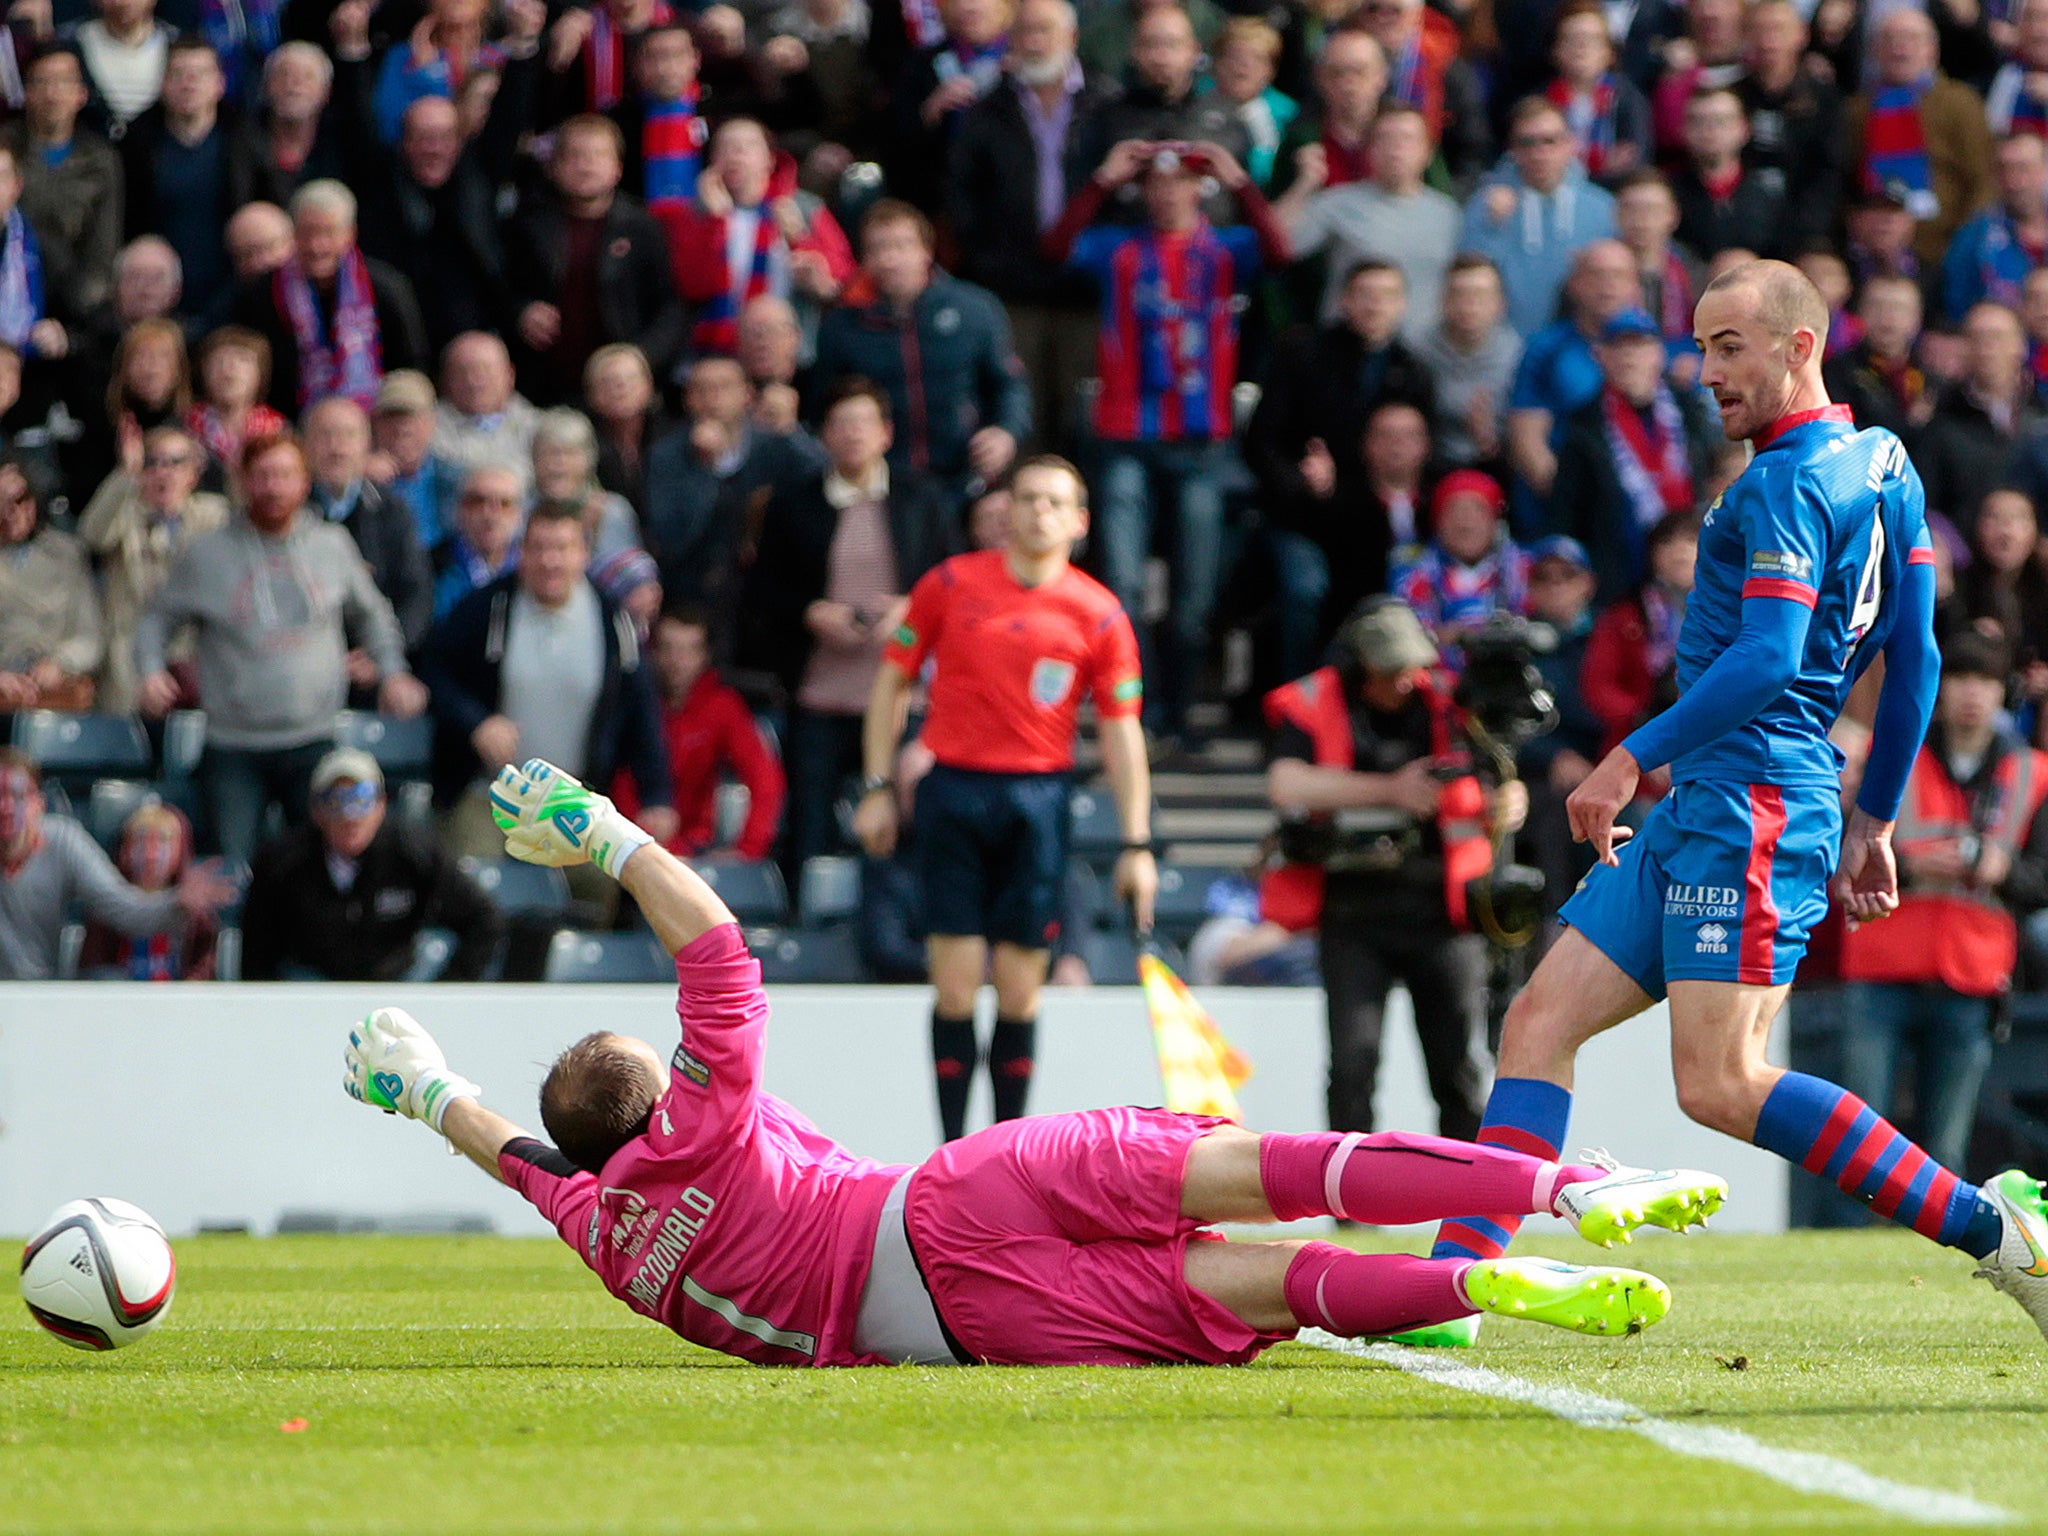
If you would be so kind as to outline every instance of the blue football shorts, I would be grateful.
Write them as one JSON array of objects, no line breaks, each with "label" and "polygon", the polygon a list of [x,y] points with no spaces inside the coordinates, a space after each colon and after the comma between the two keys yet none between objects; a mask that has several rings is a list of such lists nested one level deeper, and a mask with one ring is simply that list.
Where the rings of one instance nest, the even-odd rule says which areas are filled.
[{"label": "blue football shorts", "polygon": [[1662,998],[1673,980],[1709,980],[1768,986],[1790,982],[1814,927],[1825,917],[1843,829],[1838,789],[1694,781],[1678,785],[1651,813],[1637,835],[1619,850],[1619,866],[1596,865],[1562,909],[1560,917],[1618,965],[1652,998]]}]

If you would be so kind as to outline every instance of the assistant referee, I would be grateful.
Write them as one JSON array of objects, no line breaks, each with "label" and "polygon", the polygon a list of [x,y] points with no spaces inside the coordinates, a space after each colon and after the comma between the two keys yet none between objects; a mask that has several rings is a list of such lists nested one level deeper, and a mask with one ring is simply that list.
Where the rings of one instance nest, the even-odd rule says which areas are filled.
[{"label": "assistant referee", "polygon": [[1034,1065],[1037,1012],[1059,915],[1068,846],[1068,802],[1078,710],[1084,695],[1094,697],[1105,766],[1117,805],[1123,842],[1113,882],[1142,928],[1151,925],[1158,878],[1151,848],[1149,771],[1139,718],[1143,684],[1131,621],[1112,592],[1069,564],[1089,522],[1085,483],[1071,462],[1048,454],[1027,459],[1015,470],[1007,540],[1000,548],[952,557],[913,586],[906,618],[886,648],[866,713],[863,743],[865,776],[854,828],[865,850],[878,859],[893,851],[898,831],[892,768],[904,730],[911,686],[928,659],[934,664],[922,737],[938,763],[917,787],[914,811],[929,930],[926,953],[936,993],[932,1022],[934,1069],[944,1138],[963,1136],[970,1088],[980,1053],[974,1025],[975,998],[992,954],[998,1016],[987,1054],[997,1120],[1022,1116]]}]

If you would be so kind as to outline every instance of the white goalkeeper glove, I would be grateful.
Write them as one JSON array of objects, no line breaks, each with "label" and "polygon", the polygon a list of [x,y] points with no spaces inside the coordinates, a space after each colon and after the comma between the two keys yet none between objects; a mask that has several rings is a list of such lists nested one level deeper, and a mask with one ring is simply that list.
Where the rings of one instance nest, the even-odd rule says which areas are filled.
[{"label": "white goalkeeper glove", "polygon": [[490,788],[491,809],[496,824],[505,835],[508,854],[525,862],[554,867],[593,863],[616,880],[631,854],[654,839],[621,813],[611,800],[541,759],[531,759],[519,767],[504,767]]},{"label": "white goalkeeper glove", "polygon": [[459,1098],[479,1099],[479,1086],[449,1069],[441,1048],[416,1020],[400,1008],[378,1008],[351,1031],[345,1057],[344,1088],[350,1097],[384,1111],[427,1122],[439,1133],[448,1106]]}]

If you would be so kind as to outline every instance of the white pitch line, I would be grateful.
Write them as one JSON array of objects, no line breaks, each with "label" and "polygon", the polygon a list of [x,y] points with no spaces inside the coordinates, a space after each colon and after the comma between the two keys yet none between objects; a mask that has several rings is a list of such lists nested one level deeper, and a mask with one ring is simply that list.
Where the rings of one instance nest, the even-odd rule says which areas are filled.
[{"label": "white pitch line", "polygon": [[1858,1503],[1887,1515],[1924,1524],[1986,1526],[2009,1523],[2016,1518],[2008,1511],[1962,1495],[1896,1482],[1829,1455],[1775,1448],[1737,1430],[1662,1420],[1628,1403],[1572,1388],[1535,1383],[1419,1349],[1339,1337],[1317,1329],[1303,1329],[1297,1339],[1312,1346],[1385,1364],[1451,1389],[1533,1406],[1582,1427],[1632,1432],[1678,1454],[1727,1463],[1802,1492]]}]

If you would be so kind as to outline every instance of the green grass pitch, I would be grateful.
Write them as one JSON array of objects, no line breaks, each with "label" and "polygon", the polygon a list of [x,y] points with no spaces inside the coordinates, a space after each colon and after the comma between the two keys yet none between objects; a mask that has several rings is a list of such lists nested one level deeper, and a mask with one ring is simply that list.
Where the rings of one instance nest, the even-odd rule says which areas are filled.
[{"label": "green grass pitch", "polygon": [[[690,1347],[610,1301],[560,1244],[512,1239],[215,1238],[180,1243],[181,1290],[167,1324],[143,1344],[108,1356],[77,1355],[43,1336],[19,1308],[0,1330],[0,1532],[66,1532],[965,1532],[1705,1532],[1926,1530],[1620,1434],[1448,1389],[1382,1366],[1290,1343],[1248,1369],[775,1371],[742,1366]],[[1609,1342],[1495,1322],[1470,1361],[1528,1380],[1577,1386],[1671,1419],[1737,1428],[1774,1447],[1825,1452],[1902,1482],[1967,1494],[2014,1512],[2021,1531],[2048,1526],[2048,1347],[2013,1303],[1968,1278],[1968,1263],[1903,1234],[1876,1233],[1643,1241],[1623,1253],[1672,1281],[1677,1302],[1669,1321],[1639,1339]],[[1539,1249],[1583,1261],[1593,1250],[1562,1242]]]}]

